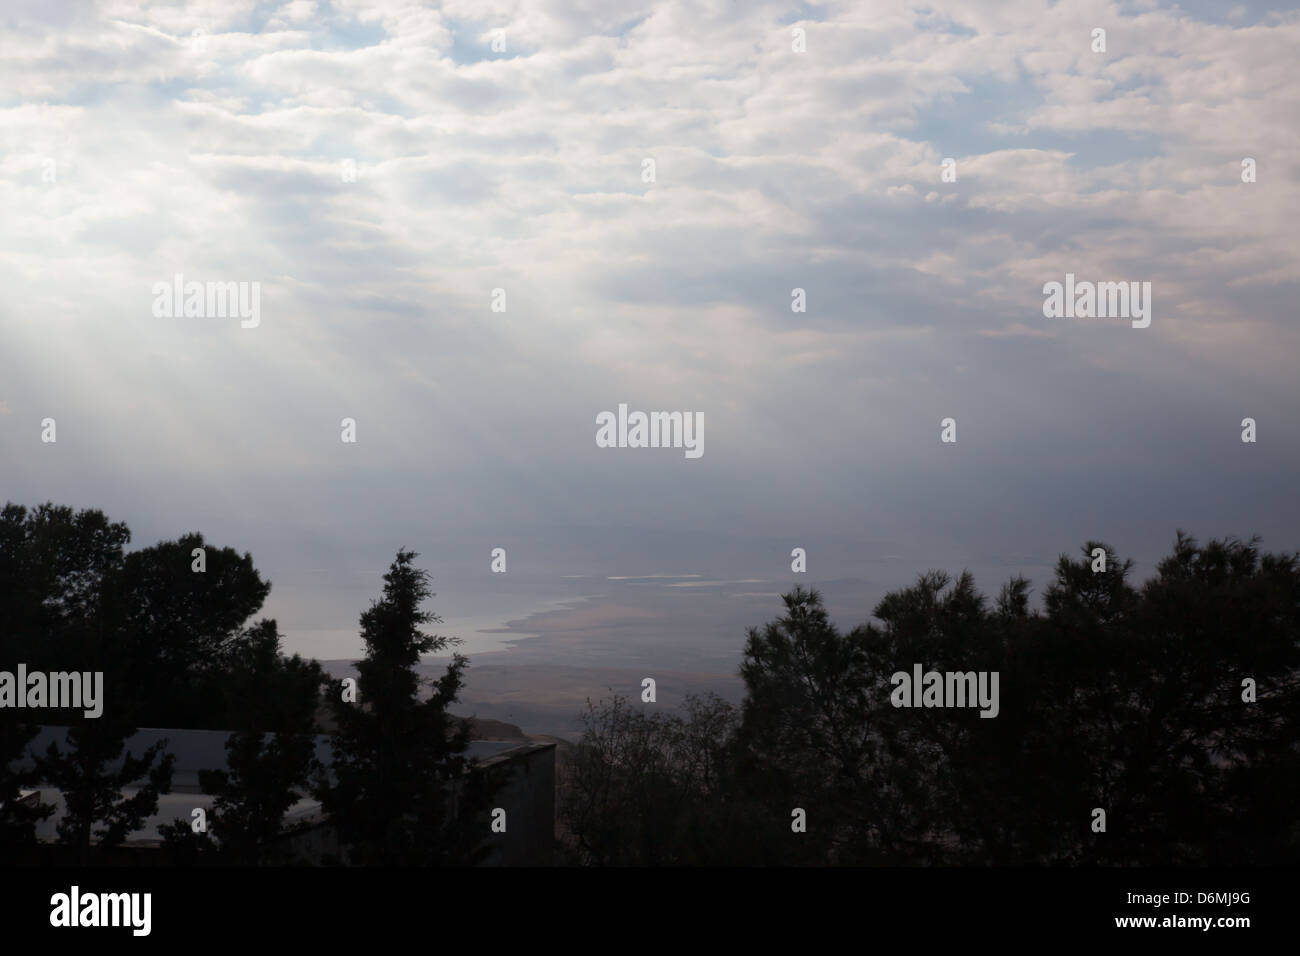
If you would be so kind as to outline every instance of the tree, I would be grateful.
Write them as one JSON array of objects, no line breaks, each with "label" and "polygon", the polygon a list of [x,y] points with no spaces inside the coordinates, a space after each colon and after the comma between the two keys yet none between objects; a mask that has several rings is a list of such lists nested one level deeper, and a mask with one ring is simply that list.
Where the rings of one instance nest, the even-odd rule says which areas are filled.
[{"label": "tree", "polygon": [[598,865],[651,865],[672,861],[676,849],[673,843],[675,825],[684,794],[675,784],[671,754],[680,735],[679,723],[663,713],[647,715],[634,710],[622,696],[615,696],[611,702],[597,706],[588,701],[583,738],[568,762],[565,796],[559,811],[582,862]]},{"label": "tree", "polygon": [[125,524],[109,522],[102,512],[91,510],[76,511],[46,503],[32,510],[8,502],[0,513],[0,589],[6,596],[0,604],[0,662],[25,662],[31,670],[86,670],[89,663],[101,662],[101,653],[112,629],[103,616],[106,594],[123,560],[123,549],[131,535]]},{"label": "tree", "polygon": [[[1124,629],[1128,641],[1122,700],[1134,702],[1135,718],[1109,740],[1114,770],[1106,779],[1109,798],[1132,822],[1108,854],[1108,861],[1128,863],[1293,864],[1300,860],[1300,817],[1294,801],[1300,782],[1300,555],[1261,554],[1256,540],[1213,540],[1202,546],[1180,531],[1172,554],[1159,563],[1156,576],[1144,584]],[[1254,703],[1243,699],[1246,678],[1257,688]]]},{"label": "tree", "polygon": [[[126,554],[117,575],[113,613],[121,628],[124,658],[138,674],[138,719],[143,726],[226,729],[242,725],[242,702],[232,698],[229,663],[242,664],[238,644],[246,639],[248,622],[261,608],[272,586],[257,573],[251,555],[207,544],[201,534],[193,533]],[[194,571],[194,550],[202,549],[205,571]]]},{"label": "tree", "polygon": [[[83,863],[90,860],[92,833],[104,847],[115,845],[156,808],[156,794],[169,786],[170,762],[165,759],[154,765],[159,753],[156,747],[137,757],[123,754],[126,738],[134,732],[131,717],[133,695],[121,629],[111,613],[129,532],[124,524],[109,522],[102,512],[43,505],[31,511],[8,503],[0,514],[0,584],[7,593],[0,624],[0,661],[26,663],[31,671],[68,670],[103,673],[103,715],[89,719],[74,711],[64,713],[71,726],[67,739],[73,750],[64,754],[55,743],[36,759],[34,776],[63,790],[68,812],[57,828],[61,841],[78,847]],[[122,797],[121,788],[144,778],[149,781],[130,797]]]},{"label": "tree", "polygon": [[[1022,752],[1027,746],[1028,726],[1021,707],[1025,687],[1032,699],[1036,679],[1023,674],[1015,650],[1032,623],[1028,608],[1028,581],[1013,577],[991,608],[968,572],[954,578],[939,570],[920,574],[915,585],[885,595],[873,611],[880,625],[868,622],[863,628],[872,663],[870,671],[877,704],[872,720],[880,757],[870,769],[869,784],[882,793],[885,806],[875,840],[889,861],[898,863],[955,864],[1022,862],[1014,833],[1040,819],[1035,806],[1020,797],[1027,788]],[[899,708],[892,705],[893,675],[900,671],[911,674],[917,664],[926,672],[999,675],[998,717],[985,720],[974,707]]]},{"label": "tree", "polygon": [[[101,727],[89,720],[68,730],[69,752],[61,752],[57,744],[51,743],[45,755],[37,758],[38,771],[42,779],[61,790],[67,806],[66,813],[57,826],[60,842],[77,848],[82,866],[90,863],[99,850],[120,845],[129,834],[141,828],[145,820],[157,810],[158,795],[169,791],[174,757],[164,753],[167,741],[161,740],[136,757],[126,750],[121,730]],[[148,780],[127,797],[123,791],[142,780]]]},{"label": "tree", "polygon": [[688,695],[681,713],[643,710],[620,695],[586,706],[583,737],[563,766],[558,809],[566,848],[573,861],[583,865],[712,865],[775,862],[774,848],[782,845],[790,831],[788,814],[759,805],[737,786],[735,759],[739,712],[716,694]]},{"label": "tree", "polygon": [[29,806],[20,801],[20,792],[25,786],[36,783],[36,775],[32,770],[24,771],[13,769],[26,754],[28,745],[38,731],[37,725],[15,722],[7,719],[0,723],[0,846],[30,845],[35,842],[35,825],[53,812],[53,806]]},{"label": "tree", "polygon": [[[53,746],[38,760],[36,773],[64,790],[70,813],[59,833],[89,856],[92,833],[111,846],[131,831],[122,827],[154,813],[157,793],[164,792],[171,773],[157,748],[124,758],[125,743],[139,725],[229,728],[305,733],[302,714],[314,714],[321,675],[316,665],[280,656],[273,621],[243,626],[260,607],[271,587],[254,570],[251,556],[209,546],[195,533],[127,554],[130,530],[95,510],[77,511],[48,503],[31,510],[9,503],[0,512],[0,611],[0,664],[26,662],[29,671],[74,671],[103,673],[103,715],[89,720],[77,712],[51,712],[48,721],[70,725],[68,754]],[[298,759],[303,743],[285,738],[270,762]],[[253,774],[252,735],[242,743],[245,773]],[[0,799],[16,786],[7,765],[0,774]],[[131,798],[120,800],[120,788],[147,781]],[[195,571],[193,550],[203,548],[206,568]],[[271,777],[282,779],[284,767]]]},{"label": "tree", "polygon": [[[862,844],[881,823],[880,789],[868,785],[868,770],[881,757],[872,717],[879,707],[873,663],[861,628],[844,635],[829,622],[819,592],[798,587],[783,597],[787,614],[761,630],[749,629],[740,671],[746,687],[740,734],[743,756],[740,768],[754,797],[773,808],[785,808],[786,818],[794,807],[816,814],[819,825],[809,830],[798,844],[786,844],[790,853],[800,846],[816,858],[842,852],[847,844]],[[792,863],[805,853],[785,858]]]},{"label": "tree", "polygon": [[478,818],[486,804],[483,777],[464,755],[469,739],[469,724],[447,713],[461,688],[468,659],[456,652],[443,675],[432,683],[432,696],[420,699],[422,681],[415,669],[422,656],[460,643],[457,639],[423,633],[421,626],[441,619],[420,608],[431,595],[427,572],[413,566],[416,553],[400,549],[385,578],[384,595],[359,618],[367,655],[357,665],[357,702],[346,702],[338,685],[329,699],[336,722],[331,773],[318,776],[316,793],[339,831],[348,863],[416,865],[474,862],[488,827]]},{"label": "tree", "polygon": [[196,835],[191,821],[179,820],[158,827],[167,844],[183,862],[213,857],[224,863],[247,865],[263,862],[269,848],[284,835],[284,816],[308,792],[309,781],[318,764],[315,755],[315,705],[324,674],[317,662],[282,655],[275,621],[262,621],[223,649],[222,667],[229,675],[226,690],[241,715],[237,728],[226,741],[226,768],[199,772],[202,791],[215,797],[207,831]]},{"label": "tree", "polygon": [[[1172,553],[1140,589],[1127,583],[1133,565],[1102,543],[1088,542],[1079,561],[1061,556],[1040,613],[1029,609],[1027,580],[1012,579],[991,607],[967,574],[922,573],[914,586],[887,594],[873,611],[876,620],[843,635],[829,624],[817,593],[797,589],[786,597],[787,616],[749,637],[742,670],[746,686],[740,767],[748,767],[747,788],[766,802],[809,801],[809,838],[830,862],[1045,864],[1270,864],[1300,862],[1300,818],[1292,797],[1300,788],[1300,554],[1260,554],[1255,541],[1212,541],[1202,547],[1180,531]],[[891,675],[919,664],[926,670],[999,673],[1000,714],[985,720],[970,708],[894,708],[889,701]],[[1096,806],[1107,811],[1106,833],[1093,833],[1089,824]],[[1106,557],[1104,569],[1093,557],[1099,547]]]}]

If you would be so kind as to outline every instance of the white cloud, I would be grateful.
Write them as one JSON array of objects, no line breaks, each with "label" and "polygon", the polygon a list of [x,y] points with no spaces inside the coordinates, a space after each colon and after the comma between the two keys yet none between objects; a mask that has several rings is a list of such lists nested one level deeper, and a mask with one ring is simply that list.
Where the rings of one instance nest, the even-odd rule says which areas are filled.
[{"label": "white cloud", "polygon": [[[0,189],[4,199],[0,372],[23,414],[55,403],[87,418],[96,468],[129,476],[190,469],[186,495],[217,486],[229,472],[310,474],[354,495],[384,474],[414,500],[442,493],[475,516],[543,514],[613,520],[631,488],[648,494],[676,473],[590,454],[593,412],[620,400],[705,411],[711,428],[698,504],[687,503],[683,523],[720,520],[712,492],[743,516],[765,515],[794,486],[825,510],[861,500],[860,476],[905,489],[917,420],[938,422],[930,407],[996,380],[999,414],[1046,403],[1065,416],[1088,414],[1062,395],[1089,389],[1100,366],[1194,393],[1212,372],[1229,376],[1213,388],[1290,395],[1295,374],[1278,356],[1294,316],[1300,93],[1292,77],[1300,20],[1294,11],[1242,25],[1201,22],[1174,9],[1035,0],[985,4],[833,3],[801,12],[808,52],[790,50],[791,7],[778,3],[509,0],[444,4],[298,1],[283,4],[110,2],[77,13],[21,2],[0,28]],[[1066,272],[1154,281],[1157,313],[1147,338],[1106,338],[1042,324],[1040,288]],[[263,325],[151,318],[149,288],[179,271],[191,278],[263,282]],[[36,488],[49,460],[14,426],[5,455]],[[314,522],[312,507],[288,494],[256,507]],[[350,459],[340,458],[337,421],[354,414],[362,436]],[[729,493],[765,467],[771,491]],[[1259,160],[1259,183],[1240,183],[1240,157]],[[1109,53],[1089,51],[1094,25],[1108,28]],[[808,289],[809,312],[790,313],[792,287]],[[958,182],[940,183],[940,159],[957,158]],[[488,310],[496,287],[508,290],[507,313]],[[487,48],[496,28],[507,31],[504,56]],[[656,182],[640,179],[645,157],[656,160]]]}]

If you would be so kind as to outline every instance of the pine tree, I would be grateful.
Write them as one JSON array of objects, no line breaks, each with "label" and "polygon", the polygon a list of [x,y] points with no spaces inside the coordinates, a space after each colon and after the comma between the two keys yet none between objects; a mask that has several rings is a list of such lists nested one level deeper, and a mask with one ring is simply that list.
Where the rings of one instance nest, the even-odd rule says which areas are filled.
[{"label": "pine tree", "polygon": [[18,723],[7,719],[0,723],[0,847],[15,845],[29,846],[36,842],[35,825],[53,813],[53,807],[47,805],[32,807],[20,802],[20,791],[26,786],[36,783],[36,774],[31,770],[18,770],[17,766],[24,756],[28,745],[39,729],[36,724]]},{"label": "pine tree", "polygon": [[[60,842],[78,848],[81,865],[92,862],[95,851],[92,840],[100,849],[119,845],[157,810],[159,794],[169,793],[174,757],[164,753],[168,742],[163,739],[136,756],[127,751],[124,758],[125,741],[134,730],[88,719],[68,729],[68,751],[62,751],[52,742],[45,755],[37,760],[39,777],[62,791],[68,809],[57,827]],[[122,791],[134,785],[138,786],[133,794],[126,796]]]},{"label": "pine tree", "polygon": [[283,656],[276,621],[263,620],[229,643],[218,663],[227,676],[225,691],[238,720],[226,743],[226,767],[198,772],[202,791],[214,797],[207,831],[196,834],[190,819],[178,819],[157,828],[177,860],[184,862],[216,862],[245,865],[267,862],[267,851],[286,834],[285,817],[306,791],[317,762],[315,756],[315,719],[318,694],[325,675],[317,662]]},{"label": "pine tree", "polygon": [[468,723],[447,713],[461,688],[468,659],[456,652],[442,677],[432,682],[432,696],[420,700],[422,681],[415,669],[422,656],[461,643],[456,639],[423,633],[421,626],[442,621],[420,607],[431,595],[427,573],[411,564],[418,554],[400,549],[385,578],[384,596],[361,615],[360,624],[367,655],[358,664],[357,701],[348,703],[337,685],[330,699],[337,725],[332,772],[318,779],[317,795],[336,826],[349,864],[423,865],[473,862],[489,829],[479,817],[486,802],[483,778],[464,755],[469,739]]}]

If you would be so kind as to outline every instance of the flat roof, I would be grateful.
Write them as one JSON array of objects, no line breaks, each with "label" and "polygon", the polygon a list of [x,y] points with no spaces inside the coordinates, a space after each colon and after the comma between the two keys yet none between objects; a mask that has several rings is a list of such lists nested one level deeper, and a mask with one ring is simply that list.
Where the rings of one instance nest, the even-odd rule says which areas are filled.
[{"label": "flat roof", "polygon": [[[178,819],[190,824],[194,808],[202,808],[211,816],[215,796],[201,792],[198,779],[199,770],[225,769],[225,744],[231,731],[143,728],[127,739],[122,757],[109,764],[115,769],[121,766],[126,753],[136,756],[163,739],[169,741],[165,751],[175,756],[171,793],[159,794],[157,810],[123,842],[125,846],[151,846],[162,842],[156,827]],[[549,743],[477,740],[469,742],[465,755],[489,766],[511,757],[554,746]],[[42,842],[57,841],[57,826],[67,810],[61,791],[48,785],[39,785],[21,792],[24,797],[38,792],[42,805],[55,806],[56,812],[36,824],[36,838]],[[12,763],[16,767],[28,769],[34,766],[34,754],[43,753],[52,742],[67,749],[67,727],[43,726],[27,747],[24,757]],[[291,807],[285,818],[286,825],[317,822],[323,819],[320,802],[305,796]],[[316,735],[316,755],[327,767],[333,761],[329,735]],[[127,786],[120,792],[127,797],[139,792],[140,786]]]}]

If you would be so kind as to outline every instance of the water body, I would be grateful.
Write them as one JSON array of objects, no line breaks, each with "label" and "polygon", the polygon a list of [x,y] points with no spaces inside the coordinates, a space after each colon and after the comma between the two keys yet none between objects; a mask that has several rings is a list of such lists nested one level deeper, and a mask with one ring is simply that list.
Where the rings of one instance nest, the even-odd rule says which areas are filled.
[{"label": "water body", "polygon": [[[553,578],[551,592],[569,587],[575,594],[535,599],[528,608],[515,614],[516,601],[506,610],[459,614],[460,609],[502,600],[501,594],[458,595],[437,633],[460,635],[466,642],[459,648],[471,661],[456,712],[515,723],[526,732],[573,738],[581,732],[581,715],[587,703],[620,694],[642,707],[677,708],[688,694],[716,693],[737,705],[743,699],[743,685],[738,674],[749,627],[761,628],[785,613],[781,595],[799,584],[820,590],[832,622],[844,632],[871,619],[874,607],[888,591],[912,584],[920,572],[933,567],[960,574],[963,564],[911,559],[870,561],[867,575],[825,579],[793,573],[783,578],[724,576],[694,572]],[[991,601],[1003,583],[1017,573],[1030,578],[1038,596],[1052,577],[1047,562],[1006,558],[970,566],[977,585]],[[640,703],[641,681],[648,676],[656,680],[657,701],[654,705]],[[423,668],[432,677],[446,667],[445,656],[427,658]],[[353,660],[361,652],[354,636]]]}]

